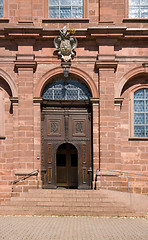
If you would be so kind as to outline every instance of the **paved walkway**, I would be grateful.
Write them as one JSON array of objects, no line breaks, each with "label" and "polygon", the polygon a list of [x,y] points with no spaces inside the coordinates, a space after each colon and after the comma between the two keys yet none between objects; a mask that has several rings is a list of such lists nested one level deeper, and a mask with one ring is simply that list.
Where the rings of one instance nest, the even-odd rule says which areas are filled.
[{"label": "paved walkway", "polygon": [[0,240],[148,240],[148,219],[138,218],[110,218],[88,217],[47,217],[25,216],[0,216]]}]

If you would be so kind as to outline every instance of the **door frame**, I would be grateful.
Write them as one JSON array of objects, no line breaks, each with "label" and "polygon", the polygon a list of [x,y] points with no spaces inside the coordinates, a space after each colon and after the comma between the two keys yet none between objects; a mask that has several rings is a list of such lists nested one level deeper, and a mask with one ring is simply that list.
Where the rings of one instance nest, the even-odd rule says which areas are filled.
[{"label": "door frame", "polygon": [[[42,163],[41,170],[42,174],[43,188],[56,188],[57,177],[56,174],[56,154],[59,146],[64,143],[68,143],[73,145],[76,147],[78,156],[78,189],[91,189],[92,187],[92,181],[93,157],[93,153],[92,148],[93,144],[92,139],[92,106],[90,101],[88,100],[80,101],[82,100],[76,101],[68,101],[44,100],[42,103],[41,110],[42,108],[41,114],[42,136]],[[47,173],[47,170],[44,165],[44,151],[46,151],[47,146],[50,145],[47,140],[46,147],[44,146],[44,139],[43,135],[44,129],[44,120],[45,118],[53,108],[62,108],[60,109],[65,108],[71,110],[76,109],[76,111],[83,110],[81,109],[88,111],[88,119],[90,116],[90,136],[89,151],[88,151],[88,147],[86,145],[86,141],[87,140],[83,139],[79,141],[64,140],[57,139],[54,143],[51,150],[52,154],[52,169],[48,169],[49,173]],[[43,175],[47,175],[48,174],[52,176],[52,180],[48,185],[44,184],[44,179]],[[87,159],[87,157],[88,152],[90,156],[89,163],[85,164],[85,156]],[[83,161],[84,162],[80,161],[81,157],[82,153],[84,157]],[[88,174],[89,176],[89,182],[88,179]],[[89,167],[87,166],[85,165],[89,165]]]}]

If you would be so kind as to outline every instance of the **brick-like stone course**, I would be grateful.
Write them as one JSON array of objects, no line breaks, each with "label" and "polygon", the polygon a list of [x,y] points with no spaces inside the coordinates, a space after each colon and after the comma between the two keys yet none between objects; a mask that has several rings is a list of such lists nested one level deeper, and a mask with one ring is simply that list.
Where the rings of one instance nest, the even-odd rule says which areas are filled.
[{"label": "brick-like stone course", "polygon": [[[30,188],[41,186],[41,163],[42,159],[41,138],[41,104],[34,99],[40,98],[44,86],[55,76],[59,76],[59,69],[61,69],[61,61],[56,54],[53,42],[54,37],[58,35],[61,28],[66,25],[69,28],[73,27],[77,29],[75,36],[78,38],[78,47],[75,49],[76,55],[72,61],[70,70],[71,74],[78,75],[92,91],[92,136],[93,148],[92,146],[93,160],[93,185],[95,185],[95,177],[96,171],[99,167],[109,169],[127,171],[135,173],[148,174],[148,165],[147,161],[148,151],[148,145],[147,140],[133,139],[133,108],[131,95],[136,87],[142,86],[147,87],[147,78],[148,74],[147,65],[148,60],[147,35],[146,31],[148,24],[147,19],[141,21],[137,19],[136,21],[128,19],[128,11],[127,1],[119,0],[90,0],[84,1],[84,19],[48,19],[48,1],[32,0],[13,0],[4,2],[4,19],[0,19],[1,32],[0,39],[0,91],[3,96],[0,105],[0,199],[10,197],[12,189],[17,193],[19,191],[26,191]],[[103,185],[105,188],[123,191],[127,190],[126,182],[124,176],[118,179],[115,177],[103,176]],[[35,169],[40,169],[38,178],[31,179],[12,187],[11,182],[17,178],[16,171],[31,171]],[[137,193],[148,194],[148,188],[147,179],[146,181],[130,179],[130,191]],[[128,32],[135,28],[140,28],[140,32]]]}]

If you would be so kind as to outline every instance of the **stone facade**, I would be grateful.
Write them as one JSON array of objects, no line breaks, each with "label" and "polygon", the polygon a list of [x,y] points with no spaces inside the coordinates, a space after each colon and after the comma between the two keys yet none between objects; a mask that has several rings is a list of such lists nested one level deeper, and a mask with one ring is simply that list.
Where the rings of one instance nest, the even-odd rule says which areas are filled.
[{"label": "stone facade", "polygon": [[[59,35],[59,30],[65,26],[76,29],[75,37],[78,39],[78,47],[75,49],[76,55],[71,62],[71,66],[69,70],[71,76],[76,76],[81,79],[87,85],[91,92],[92,96],[91,100],[92,112],[92,149],[93,181],[94,183],[97,168],[125,171],[141,174],[148,174],[148,137],[134,137],[133,130],[134,125],[133,114],[133,94],[136,88],[148,88],[148,49],[147,45],[148,35],[148,19],[128,19],[128,1],[118,0],[88,0],[84,1],[84,18],[80,19],[48,19],[48,0],[5,0],[4,3],[3,16],[5,17],[0,19],[0,199],[6,198],[10,197],[12,191],[26,191],[30,188],[35,188],[42,187],[41,175],[40,171],[38,176],[34,176],[13,186],[11,182],[37,169],[41,170],[42,150],[41,143],[41,97],[43,89],[50,80],[64,72],[61,66],[61,59],[58,58],[56,50],[53,43],[54,38]],[[114,175],[105,174],[102,176],[104,187],[111,189],[126,191],[127,185],[125,175],[118,177]],[[130,191],[138,193],[148,193],[148,188],[147,181],[130,178]],[[98,177],[97,187],[99,187],[100,182]]]}]

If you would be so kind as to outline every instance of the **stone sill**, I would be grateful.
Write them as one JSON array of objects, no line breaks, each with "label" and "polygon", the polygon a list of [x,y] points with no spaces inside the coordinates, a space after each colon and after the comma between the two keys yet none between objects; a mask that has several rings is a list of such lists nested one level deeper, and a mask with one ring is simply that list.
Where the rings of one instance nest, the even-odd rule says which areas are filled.
[{"label": "stone sill", "polygon": [[5,140],[6,138],[7,137],[1,136],[0,135],[0,140]]},{"label": "stone sill", "polygon": [[100,24],[114,24],[114,22],[112,21],[99,21]]},{"label": "stone sill", "polygon": [[128,140],[131,141],[148,141],[148,137],[129,137]]},{"label": "stone sill", "polygon": [[138,19],[134,18],[125,18],[124,20],[123,18],[123,23],[148,23],[148,18],[136,18]]},{"label": "stone sill", "polygon": [[34,24],[34,22],[32,21],[23,20],[19,20],[18,23],[19,24]]},{"label": "stone sill", "polygon": [[42,23],[68,23],[66,22],[71,23],[88,23],[89,21],[89,19],[87,18],[77,19],[73,18],[75,19],[54,19],[44,18],[46,19],[42,19]]},{"label": "stone sill", "polygon": [[9,19],[5,18],[0,18],[0,23],[9,23]]}]

